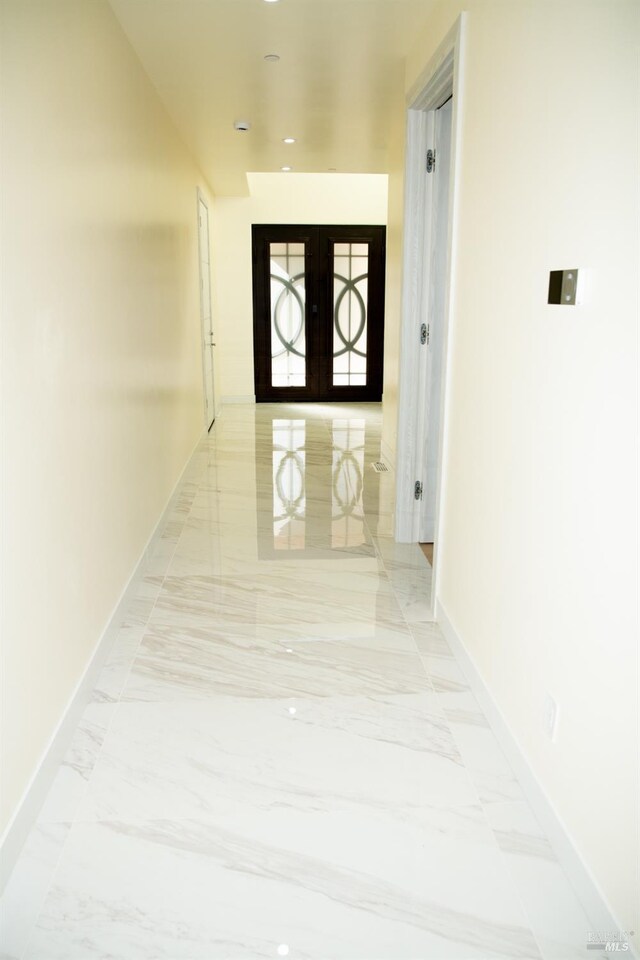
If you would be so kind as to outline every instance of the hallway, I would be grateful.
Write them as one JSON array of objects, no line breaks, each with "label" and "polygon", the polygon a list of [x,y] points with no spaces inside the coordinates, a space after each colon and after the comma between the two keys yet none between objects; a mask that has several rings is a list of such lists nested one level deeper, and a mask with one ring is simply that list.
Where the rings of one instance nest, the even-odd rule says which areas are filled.
[{"label": "hallway", "polygon": [[380,458],[380,406],[228,405],[190,462],[152,557],[40,817],[4,896],[6,927],[2,958],[37,960],[201,960],[288,957],[321,960],[451,960],[540,957],[555,960],[601,955],[584,949],[589,926],[438,626],[427,621],[428,566],[418,545],[397,545],[389,535],[394,473],[377,474],[370,463]]}]

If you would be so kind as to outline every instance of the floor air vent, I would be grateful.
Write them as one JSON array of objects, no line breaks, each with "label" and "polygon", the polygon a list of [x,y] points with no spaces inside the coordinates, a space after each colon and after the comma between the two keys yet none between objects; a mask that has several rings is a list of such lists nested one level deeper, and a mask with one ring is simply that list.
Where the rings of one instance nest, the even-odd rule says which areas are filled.
[{"label": "floor air vent", "polygon": [[373,470],[379,473],[389,472],[389,468],[384,462],[380,461],[376,461],[371,464]]}]

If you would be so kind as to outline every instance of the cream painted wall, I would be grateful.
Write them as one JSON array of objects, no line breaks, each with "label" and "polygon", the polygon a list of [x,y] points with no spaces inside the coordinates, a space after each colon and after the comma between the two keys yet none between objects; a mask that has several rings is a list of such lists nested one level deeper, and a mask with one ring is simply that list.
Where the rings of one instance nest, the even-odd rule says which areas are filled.
[{"label": "cream painted wall", "polygon": [[212,235],[214,320],[219,351],[224,360],[220,373],[221,393],[224,397],[254,397],[251,227],[253,223],[362,224],[386,224],[387,210],[387,175],[304,174],[248,174],[250,196],[246,198],[215,198]]},{"label": "cream painted wall", "polygon": [[[457,262],[455,269],[442,561],[439,599],[583,857],[623,926],[638,931],[638,686],[637,577],[638,84],[637,55],[639,6],[634,2],[528,2],[469,0],[464,72]],[[549,270],[572,267],[587,270],[591,285],[584,305],[574,308],[545,305]],[[413,84],[464,4],[444,3],[408,61],[407,88]],[[551,743],[543,733],[541,718],[546,690],[561,708],[557,742]]]},{"label": "cream painted wall", "polygon": [[2,827],[14,812],[203,426],[195,186],[205,187],[105,0],[2,0],[3,185],[2,214],[4,479],[2,672]]}]

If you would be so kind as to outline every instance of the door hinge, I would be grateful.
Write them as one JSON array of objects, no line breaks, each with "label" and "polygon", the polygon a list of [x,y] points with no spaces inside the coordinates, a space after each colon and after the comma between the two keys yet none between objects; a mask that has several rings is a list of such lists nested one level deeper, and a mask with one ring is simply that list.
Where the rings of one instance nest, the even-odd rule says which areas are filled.
[{"label": "door hinge", "polygon": [[420,343],[423,345],[429,345],[430,339],[430,325],[422,322],[420,332]]},{"label": "door hinge", "polygon": [[427,150],[426,163],[426,172],[431,173],[434,171],[436,162],[436,150],[432,149]]},{"label": "door hinge", "polygon": [[417,480],[414,486],[414,496],[415,500],[421,500],[423,493],[423,486],[422,482]]}]

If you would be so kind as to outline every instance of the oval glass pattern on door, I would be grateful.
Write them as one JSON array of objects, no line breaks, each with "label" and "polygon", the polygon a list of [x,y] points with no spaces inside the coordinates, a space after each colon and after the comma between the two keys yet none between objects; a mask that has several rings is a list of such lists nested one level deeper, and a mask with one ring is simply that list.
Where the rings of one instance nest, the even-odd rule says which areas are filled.
[{"label": "oval glass pattern on door", "polygon": [[271,243],[269,251],[270,259],[269,267],[270,271],[272,387],[304,387],[306,383],[305,302],[305,243]]},{"label": "oval glass pattern on door", "polygon": [[333,386],[365,386],[367,382],[368,257],[370,248],[366,243],[335,243],[333,251]]}]

